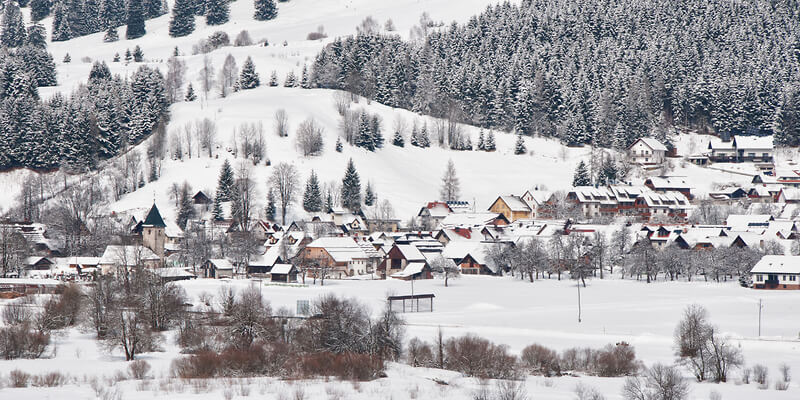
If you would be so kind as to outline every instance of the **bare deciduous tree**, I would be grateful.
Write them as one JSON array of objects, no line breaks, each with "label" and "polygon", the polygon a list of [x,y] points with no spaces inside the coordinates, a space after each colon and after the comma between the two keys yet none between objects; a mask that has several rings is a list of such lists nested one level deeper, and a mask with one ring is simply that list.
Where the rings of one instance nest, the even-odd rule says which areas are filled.
[{"label": "bare deciduous tree", "polygon": [[230,54],[228,54],[225,59],[221,70],[218,77],[218,87],[221,98],[229,95],[238,77],[238,69],[234,57]]},{"label": "bare deciduous tree", "polygon": [[202,147],[206,149],[210,159],[213,155],[213,150],[216,144],[217,127],[215,122],[207,118],[201,120],[195,121],[195,132]]},{"label": "bare deciduous tree", "polygon": [[186,63],[180,59],[172,55],[167,61],[167,72],[164,83],[168,102],[173,103],[182,99],[183,86],[185,85],[185,77],[187,69]]},{"label": "bare deciduous tree", "polygon": [[289,125],[288,116],[285,110],[280,109],[275,112],[274,116],[275,130],[276,134],[280,137],[284,137],[288,136],[289,129]]},{"label": "bare deciduous tree", "polygon": [[204,96],[207,100],[208,95],[212,88],[215,82],[214,79],[214,69],[211,58],[207,54],[203,58],[203,63],[200,72],[201,89],[204,91]]},{"label": "bare deciduous tree", "polygon": [[300,124],[297,131],[296,139],[296,146],[304,156],[318,155],[322,152],[323,144],[323,129],[313,118],[309,118]]},{"label": "bare deciduous tree", "polygon": [[282,224],[286,225],[286,216],[289,209],[296,200],[296,196],[299,190],[299,174],[293,165],[282,162],[275,166],[272,174],[269,179],[269,184],[278,196]]}]

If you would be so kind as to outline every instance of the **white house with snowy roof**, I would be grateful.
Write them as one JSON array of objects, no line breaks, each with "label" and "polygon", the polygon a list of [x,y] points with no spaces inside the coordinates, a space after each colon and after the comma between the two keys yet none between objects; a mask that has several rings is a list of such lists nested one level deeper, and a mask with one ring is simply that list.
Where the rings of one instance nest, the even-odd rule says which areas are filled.
[{"label": "white house with snowy roof", "polygon": [[633,163],[641,165],[655,166],[660,165],[665,161],[667,152],[668,150],[666,146],[657,140],[652,138],[639,138],[629,146],[628,151],[630,157]]}]

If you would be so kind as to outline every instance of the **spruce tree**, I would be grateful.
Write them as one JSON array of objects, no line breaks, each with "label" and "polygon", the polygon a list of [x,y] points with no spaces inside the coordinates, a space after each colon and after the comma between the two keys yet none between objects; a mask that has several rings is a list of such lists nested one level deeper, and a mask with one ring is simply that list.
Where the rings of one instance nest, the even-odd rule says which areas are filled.
[{"label": "spruce tree", "polygon": [[37,24],[30,25],[27,30],[27,36],[26,43],[29,45],[39,49],[46,49],[47,45],[46,38],[46,31],[44,27],[40,24],[36,23]]},{"label": "spruce tree", "polygon": [[308,71],[306,65],[304,65],[302,71],[300,86],[302,88],[306,89],[310,88]]},{"label": "spruce tree", "polygon": [[[114,42],[118,41],[119,39],[118,33],[116,27],[108,27],[104,36],[103,41],[107,43]],[[118,53],[116,56],[118,62]]]},{"label": "spruce tree", "polygon": [[419,147],[425,148],[430,147],[430,139],[428,133],[427,127],[427,123],[425,123],[421,129],[417,140]]},{"label": "spruce tree", "polygon": [[112,62],[118,62],[120,61],[120,57],[119,53],[115,53],[114,58],[113,56]]},{"label": "spruce tree", "polygon": [[517,135],[517,140],[515,144],[514,154],[518,155],[525,154],[527,151],[522,133]]},{"label": "spruce tree", "polygon": [[145,27],[144,8],[143,10],[142,0],[128,0],[127,17],[126,39],[130,40],[139,38],[145,35],[146,32]]},{"label": "spruce tree", "polygon": [[66,53],[62,61],[64,63],[70,63],[71,61],[71,57],[69,53]]},{"label": "spruce tree", "polygon": [[400,147],[404,147],[405,141],[404,142],[404,138],[402,135],[399,131],[396,131],[393,137],[393,145]]},{"label": "spruce tree", "polygon": [[265,212],[267,220],[273,222],[275,221],[276,209],[275,199],[274,194],[272,189],[268,190],[267,206]]},{"label": "spruce tree", "polygon": [[285,80],[284,83],[284,87],[293,87],[297,86],[297,80],[295,75],[293,71],[290,71],[287,75]]},{"label": "spruce tree", "polygon": [[342,207],[354,213],[360,212],[361,206],[361,190],[360,179],[353,162],[352,157],[348,162],[347,168],[344,177],[342,181],[341,196]]},{"label": "spruce tree", "polygon": [[485,139],[483,130],[481,130],[479,134],[478,141],[476,148],[477,150],[482,151],[486,150]]},{"label": "spruce tree", "polygon": [[337,137],[337,141],[335,145],[335,151],[341,153],[343,149],[343,146],[340,137]]},{"label": "spruce tree", "polygon": [[413,146],[418,147],[420,146],[419,141],[419,134],[417,128],[416,123],[414,123],[411,134],[410,139],[410,144]]},{"label": "spruce tree", "polygon": [[53,7],[53,18],[51,38],[52,41],[62,41],[69,40],[72,36],[72,30],[69,23],[68,14],[68,9],[65,1],[60,1]]},{"label": "spruce tree", "polygon": [[126,49],[125,53],[124,58],[126,62],[130,62],[132,59],[132,55],[130,51],[130,49]]},{"label": "spruce tree", "polygon": [[318,179],[316,173],[312,170],[306,185],[303,198],[303,207],[306,212],[317,212],[321,211],[322,205],[322,199]]},{"label": "spruce tree", "polygon": [[215,220],[219,221],[224,219],[224,213],[222,207],[222,200],[219,195],[219,193],[217,193],[214,198],[212,211],[212,215]]},{"label": "spruce tree", "polygon": [[442,185],[440,189],[440,200],[445,201],[458,201],[461,195],[460,190],[460,182],[455,169],[454,163],[451,158],[448,162],[445,172],[442,178]]},{"label": "spruce tree", "polygon": [[51,2],[48,0],[30,0],[31,18],[32,21],[37,22],[45,18],[50,15],[51,9]]},{"label": "spruce tree", "polygon": [[217,192],[217,196],[219,196],[222,201],[231,201],[231,194],[234,184],[234,176],[229,160],[225,159],[221,168],[220,173],[218,180]]},{"label": "spruce tree", "polygon": [[169,24],[169,34],[173,37],[181,37],[191,34],[195,29],[194,0],[176,0],[172,10],[172,17]]},{"label": "spruce tree", "polygon": [[490,131],[486,139],[485,147],[485,151],[490,152],[495,151],[496,149],[495,137],[493,131]]},{"label": "spruce tree", "polygon": [[382,134],[381,123],[380,118],[376,115],[372,115],[370,122],[370,130],[372,138],[373,146],[376,149],[382,148],[384,144],[384,138]]},{"label": "spruce tree", "polygon": [[239,87],[242,89],[252,89],[260,86],[260,79],[258,74],[255,70],[254,64],[250,56],[248,56],[242,67],[239,79]]},{"label": "spruce tree", "polygon": [[269,86],[274,87],[280,86],[279,85],[279,84],[277,72],[273,70],[270,77]]},{"label": "spruce tree", "polygon": [[209,25],[220,25],[229,21],[229,5],[228,0],[207,0],[205,3],[205,9],[206,23]]},{"label": "spruce tree", "polygon": [[269,20],[273,19],[277,17],[277,6],[274,0],[255,0],[254,3],[255,8],[254,17],[257,20],[262,21]]},{"label": "spruce tree", "polygon": [[197,98],[192,85],[190,82],[187,87],[187,93],[186,91],[185,101],[190,102],[197,100],[195,99]]},{"label": "spruce tree", "polygon": [[324,211],[327,213],[332,213],[333,211],[333,201],[332,194],[330,189],[329,188],[326,195],[325,202]]},{"label": "spruce tree", "polygon": [[132,54],[133,56],[133,61],[136,62],[143,62],[143,56],[144,58],[143,52],[139,45],[136,45]]},{"label": "spruce tree", "polygon": [[587,167],[583,160],[581,160],[576,168],[573,178],[573,187],[584,186],[591,186],[591,181]]},{"label": "spruce tree", "polygon": [[360,113],[359,119],[358,132],[355,139],[354,143],[356,146],[364,148],[370,151],[374,151],[375,147],[372,134],[369,117],[365,110]]},{"label": "spruce tree", "polygon": [[367,182],[367,185],[365,189],[364,202],[365,206],[371,206],[375,204],[376,199],[376,195],[372,187],[371,182]]},{"label": "spruce tree", "polygon": [[24,45],[26,38],[26,30],[23,22],[22,15],[18,6],[13,0],[6,0],[4,11],[3,9],[2,23],[0,27],[0,44],[4,47],[18,47]]}]

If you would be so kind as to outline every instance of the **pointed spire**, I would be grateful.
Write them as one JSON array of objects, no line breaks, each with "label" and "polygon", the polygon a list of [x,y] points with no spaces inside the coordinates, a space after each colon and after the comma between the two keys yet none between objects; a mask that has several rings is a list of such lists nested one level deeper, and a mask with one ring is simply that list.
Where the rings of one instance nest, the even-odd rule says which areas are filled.
[{"label": "pointed spire", "polygon": [[154,201],[153,205],[148,213],[143,224],[143,226],[161,227],[165,229],[166,225]]}]

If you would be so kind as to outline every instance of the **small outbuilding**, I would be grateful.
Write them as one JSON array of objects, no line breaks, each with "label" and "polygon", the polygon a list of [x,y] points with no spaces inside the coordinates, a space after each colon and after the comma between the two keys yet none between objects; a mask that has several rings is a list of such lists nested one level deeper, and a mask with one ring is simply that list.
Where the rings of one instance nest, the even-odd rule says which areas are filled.
[{"label": "small outbuilding", "polygon": [[274,282],[279,282],[286,283],[297,282],[297,278],[298,272],[295,266],[291,264],[275,264],[270,271],[271,281]]}]

